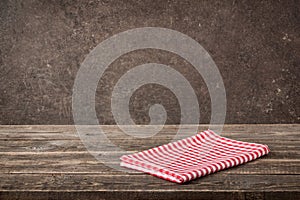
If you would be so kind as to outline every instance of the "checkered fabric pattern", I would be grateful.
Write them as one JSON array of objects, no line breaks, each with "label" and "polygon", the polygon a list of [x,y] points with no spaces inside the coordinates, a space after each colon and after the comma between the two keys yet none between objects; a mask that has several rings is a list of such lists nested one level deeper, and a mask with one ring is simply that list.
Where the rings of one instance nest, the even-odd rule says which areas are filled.
[{"label": "checkered fabric pattern", "polygon": [[174,142],[160,146],[147,150],[129,155],[125,155],[121,157],[121,166],[133,169],[147,173],[166,180],[178,183],[184,183],[203,176],[251,161],[269,153],[270,151],[267,145],[238,141],[219,136],[211,130],[207,130],[190,137]]}]

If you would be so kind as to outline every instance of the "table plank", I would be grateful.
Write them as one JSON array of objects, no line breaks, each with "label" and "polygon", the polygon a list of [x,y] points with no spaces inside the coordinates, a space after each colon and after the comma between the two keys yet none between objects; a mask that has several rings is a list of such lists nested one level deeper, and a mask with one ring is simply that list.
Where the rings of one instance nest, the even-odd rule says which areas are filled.
[{"label": "table plank", "polygon": [[[4,141],[0,141],[0,151],[3,152],[65,152],[69,152],[77,151],[79,152],[86,151],[86,148],[79,139],[70,141],[71,140],[52,140],[47,140],[40,141],[30,140],[24,141],[20,140],[18,141],[12,140]],[[170,142],[172,140],[166,139],[162,139],[154,140],[150,139],[146,140],[139,140],[135,141],[123,139],[117,140],[111,140],[112,143],[127,151],[139,151],[143,150]],[[248,142],[254,142],[258,143],[267,144],[271,150],[284,152],[289,151],[300,151],[300,141],[279,141],[265,140],[261,140],[257,138],[252,139],[243,139],[243,141]],[[98,151],[102,150],[108,152],[115,151],[115,149],[107,146],[105,143],[98,142],[99,147]],[[229,137],[235,139],[237,137]],[[104,148],[99,148],[102,146]]]},{"label": "table plank", "polygon": [[[119,165],[119,162],[102,162],[97,160],[88,153],[64,153],[46,154],[19,154],[5,155],[1,157],[0,169],[0,173],[48,173],[52,174],[57,173],[75,173],[98,174],[123,174],[123,172],[119,172],[106,166],[105,164],[112,164]],[[299,174],[300,168],[300,159],[259,159],[231,169],[222,171],[223,174]],[[132,173],[138,173],[140,172],[132,171]]]},{"label": "table plank", "polygon": [[226,174],[216,173],[191,182],[190,183],[181,185],[170,182],[154,177],[149,178],[149,175],[136,175],[132,174],[110,175],[96,174],[92,175],[88,174],[74,174],[65,173],[61,174],[1,174],[0,177],[1,181],[0,186],[3,191],[19,191],[22,185],[22,190],[45,191],[112,191],[141,191],[180,191],[184,192],[193,191],[211,191],[236,192],[240,191],[259,192],[269,192],[284,191],[288,192],[299,191],[300,175],[280,175],[280,178],[276,177],[279,175],[268,175]]},{"label": "table plank", "polygon": [[[0,125],[0,199],[84,199],[88,198],[99,199],[110,199],[114,198],[123,199],[133,198],[140,199],[155,199],[159,198],[166,199],[185,199],[187,195],[191,199],[207,198],[224,199],[300,199],[300,125],[295,124],[263,125],[225,125],[221,136],[244,141],[267,144],[271,150],[270,154],[261,158],[243,165],[222,171],[199,179],[183,185],[179,185],[169,182],[135,171],[131,171],[127,173],[117,171],[108,167],[107,164],[114,164],[119,165],[119,161],[104,163],[97,160],[88,152],[76,133],[75,126],[53,125],[27,125],[15,126]],[[142,139],[137,139],[127,136],[116,126],[101,126],[111,141],[118,146],[127,150],[132,153],[170,142],[178,129],[178,125],[167,125],[161,132],[152,138]],[[124,153],[105,147],[103,151],[98,151],[94,153],[117,157]],[[193,125],[185,125],[181,136],[186,137],[195,134],[191,132]],[[200,125],[199,130],[207,129],[208,125]]]}]

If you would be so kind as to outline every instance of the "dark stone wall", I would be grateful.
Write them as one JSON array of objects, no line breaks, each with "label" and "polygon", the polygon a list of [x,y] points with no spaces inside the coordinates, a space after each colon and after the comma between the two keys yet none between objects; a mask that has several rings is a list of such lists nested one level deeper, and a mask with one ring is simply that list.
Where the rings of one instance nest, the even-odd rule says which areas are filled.
[{"label": "dark stone wall", "polygon": [[[227,110],[226,123],[300,123],[300,117],[300,76],[300,1],[237,1],[233,0],[199,1],[176,0],[164,1],[133,1],[129,0],[117,1],[97,0],[81,1],[55,1],[41,0],[16,1],[0,0],[0,124],[73,124],[71,101],[72,89],[76,73],[85,57],[97,44],[115,34],[132,28],[149,26],[170,28],[186,34],[196,40],[209,52],[219,69],[224,81],[227,95]],[[114,124],[110,109],[110,101],[112,88],[120,77],[129,69],[142,63],[155,62],[170,65],[186,77],[194,88],[200,103],[201,123],[209,123],[211,111],[207,88],[201,77],[195,71],[191,65],[177,55],[159,50],[141,50],[124,55],[113,63],[99,82],[96,98],[97,102],[96,109],[100,122],[106,124]],[[144,124],[150,122],[146,111],[154,103],[160,103],[164,105],[168,113],[167,123],[180,123],[180,108],[177,100],[170,90],[158,85],[150,84],[142,87],[133,94],[130,110],[134,121]]]}]

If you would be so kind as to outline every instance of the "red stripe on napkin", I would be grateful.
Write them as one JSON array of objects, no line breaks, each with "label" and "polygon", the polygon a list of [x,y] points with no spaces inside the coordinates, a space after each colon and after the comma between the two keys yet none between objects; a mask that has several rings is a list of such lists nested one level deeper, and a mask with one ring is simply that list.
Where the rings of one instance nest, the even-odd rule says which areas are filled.
[{"label": "red stripe on napkin", "polygon": [[194,136],[147,150],[129,155],[125,155],[121,157],[121,166],[133,169],[147,173],[172,182],[181,183],[187,182],[200,177],[222,170],[254,160],[269,153],[270,151],[267,145],[238,141],[219,136],[219,135],[210,130],[198,133]]}]

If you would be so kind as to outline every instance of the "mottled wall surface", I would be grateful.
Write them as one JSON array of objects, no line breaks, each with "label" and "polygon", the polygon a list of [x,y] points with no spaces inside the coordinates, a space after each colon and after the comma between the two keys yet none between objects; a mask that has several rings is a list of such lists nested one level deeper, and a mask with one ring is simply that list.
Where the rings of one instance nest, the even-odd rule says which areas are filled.
[{"label": "mottled wall surface", "polygon": [[[300,5],[299,1],[191,1],[128,1],[98,1],[94,0],[84,1],[14,1],[0,0],[0,124],[73,124],[71,103],[72,89],[76,73],[85,57],[97,44],[115,34],[132,28],[149,26],[170,28],[186,34],[196,40],[209,52],[219,69],[224,81],[227,95],[227,110],[226,123],[300,123],[300,113]],[[144,63],[153,62],[165,64],[173,67],[187,78],[195,90],[200,104],[201,123],[209,123],[211,111],[207,87],[201,77],[190,64],[180,57],[171,53],[158,50],[141,50],[125,54],[113,63],[99,82],[96,98],[96,109],[100,122],[106,124],[114,124],[110,108],[111,90],[118,80],[127,70]],[[164,105],[168,113],[167,123],[180,123],[180,110],[178,101],[171,91],[159,85],[151,84],[142,87],[136,91],[131,99],[130,113],[136,123],[149,123],[147,112],[150,105],[157,103]]]}]

